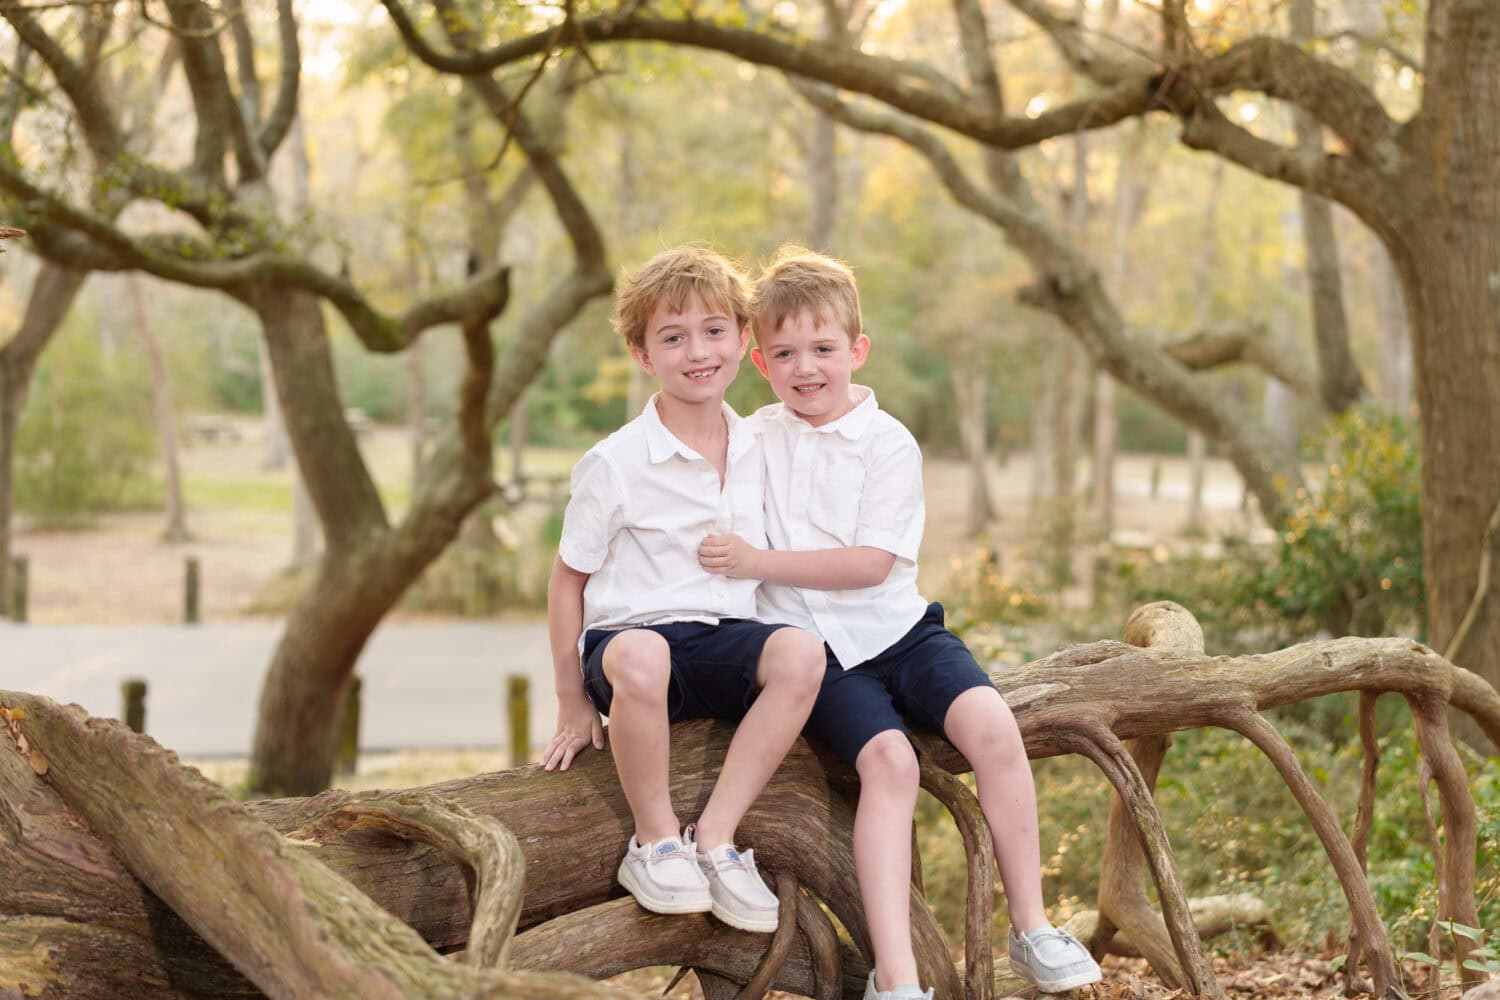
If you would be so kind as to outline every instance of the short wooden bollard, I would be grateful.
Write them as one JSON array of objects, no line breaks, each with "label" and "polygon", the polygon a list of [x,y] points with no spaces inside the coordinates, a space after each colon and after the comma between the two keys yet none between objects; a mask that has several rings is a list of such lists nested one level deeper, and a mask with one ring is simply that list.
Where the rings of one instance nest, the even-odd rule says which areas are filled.
[{"label": "short wooden bollard", "polygon": [[16,623],[25,623],[28,619],[29,576],[29,557],[17,554],[12,561],[12,583],[11,620]]},{"label": "short wooden bollard", "polygon": [[1163,471],[1162,463],[1159,459],[1152,462],[1150,469],[1150,498],[1154,500],[1159,497]]},{"label": "short wooden bollard", "polygon": [[357,768],[361,706],[362,680],[358,675],[353,675],[346,686],[342,712],[335,767],[336,773],[342,776],[354,775]]},{"label": "short wooden bollard", "polygon": [[184,623],[189,624],[197,624],[200,620],[200,563],[198,557],[190,556],[185,558],[184,589]]},{"label": "short wooden bollard", "polygon": [[130,677],[122,682],[121,687],[123,704],[121,718],[130,730],[136,733],[145,733],[146,700],[148,685],[144,679]]},{"label": "short wooden bollard", "polygon": [[529,676],[514,674],[508,677],[508,696],[507,701],[510,729],[511,767],[523,766],[531,761],[531,748],[529,732]]}]

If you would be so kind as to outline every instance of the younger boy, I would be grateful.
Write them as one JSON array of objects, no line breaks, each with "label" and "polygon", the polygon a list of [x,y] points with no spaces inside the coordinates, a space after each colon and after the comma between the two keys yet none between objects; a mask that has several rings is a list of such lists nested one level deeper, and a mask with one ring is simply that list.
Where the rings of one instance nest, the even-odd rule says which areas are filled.
[{"label": "younger boy", "polygon": [[920,450],[907,429],[877,406],[872,390],[849,382],[868,354],[854,276],[842,262],[795,247],[784,247],[756,285],[750,313],[758,347],[751,356],[781,401],[756,413],[767,461],[767,549],[732,533],[713,533],[699,547],[702,566],[730,578],[761,580],[761,615],[818,631],[827,643],[828,671],[807,728],[855,768],[862,782],[854,829],[855,864],[875,961],[865,993],[866,1000],[931,1000],[919,985],[908,916],[911,828],[919,779],[918,761],[903,720],[944,735],[971,763],[992,834],[1012,924],[1009,952],[1013,971],[1050,993],[1099,981],[1100,969],[1076,938],[1050,926],[1042,903],[1035,793],[1025,748],[1009,708],[960,640],[945,628],[942,606],[925,602],[916,587],[916,562],[924,519]]},{"label": "younger boy", "polygon": [[[691,245],[659,254],[622,282],[615,321],[637,363],[660,384],[641,415],[590,450],[575,466],[559,549],[548,587],[548,620],[559,707],[556,733],[542,757],[546,770],[565,769],[586,746],[604,747],[600,713],[609,715],[613,757],[635,826],[617,878],[645,909],[661,913],[711,912],[742,930],[769,932],[776,928],[778,903],[756,870],[752,851],[739,852],[732,843],[738,823],[800,732],[817,693],[825,664],[821,641],[808,631],[756,621],[755,582],[712,577],[697,564],[697,544],[705,533],[733,531],[764,545],[763,463],[757,439],[723,400],[748,345],[748,286],[742,274],[724,256]],[[700,717],[744,718],[731,742],[720,776],[695,826],[682,829],[669,795],[669,722]]]}]

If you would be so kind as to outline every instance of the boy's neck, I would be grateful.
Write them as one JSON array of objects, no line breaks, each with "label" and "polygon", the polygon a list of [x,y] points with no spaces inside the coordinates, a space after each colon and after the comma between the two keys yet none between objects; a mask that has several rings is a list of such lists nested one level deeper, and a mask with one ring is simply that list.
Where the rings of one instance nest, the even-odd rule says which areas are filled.
[{"label": "boy's neck", "polygon": [[658,393],[655,404],[658,416],[664,427],[680,441],[695,451],[710,463],[719,473],[721,485],[727,468],[728,423],[723,413],[722,400],[706,403],[690,403]]},{"label": "boy's neck", "polygon": [[723,399],[701,403],[687,402],[658,392],[655,402],[657,414],[663,425],[680,439],[687,441],[692,438],[701,438],[714,436],[727,426],[723,414]]}]

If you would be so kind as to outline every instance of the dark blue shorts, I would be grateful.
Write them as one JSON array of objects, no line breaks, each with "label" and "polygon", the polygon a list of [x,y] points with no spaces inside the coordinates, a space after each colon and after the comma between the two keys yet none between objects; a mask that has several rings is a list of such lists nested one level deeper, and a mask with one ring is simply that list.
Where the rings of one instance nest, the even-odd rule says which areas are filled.
[{"label": "dark blue shorts", "polygon": [[[762,649],[773,632],[791,626],[738,619],[722,619],[716,626],[690,621],[638,627],[660,634],[667,641],[671,659],[668,698],[668,721],[704,718],[741,719],[759,693],[755,680]],[[594,706],[602,715],[608,715],[613,696],[612,686],[604,673],[601,660],[610,641],[629,629],[612,630],[589,630],[585,632],[583,654],[585,691]]]},{"label": "dark blue shorts", "polygon": [[907,725],[943,735],[946,715],[953,702],[968,689],[993,684],[960,639],[945,628],[942,604],[934,602],[906,635],[874,658],[846,671],[829,650],[825,676],[805,731],[823,741],[852,767],[865,744],[880,732],[895,729],[909,736]]}]

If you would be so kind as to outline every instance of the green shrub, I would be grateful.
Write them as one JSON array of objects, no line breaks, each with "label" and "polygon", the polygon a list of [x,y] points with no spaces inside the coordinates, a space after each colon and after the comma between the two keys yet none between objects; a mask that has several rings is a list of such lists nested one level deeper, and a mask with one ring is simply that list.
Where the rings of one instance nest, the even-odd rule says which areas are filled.
[{"label": "green shrub", "polygon": [[151,502],[151,466],[155,453],[150,380],[141,358],[122,352],[107,361],[96,338],[70,329],[54,340],[38,365],[17,431],[16,506],[46,524],[68,524],[101,513]]},{"label": "green shrub", "polygon": [[1319,445],[1330,457],[1321,487],[1298,490],[1286,530],[1270,547],[1237,538],[1226,538],[1221,555],[1155,559],[1150,553],[1116,554],[1108,577],[1111,596],[1123,608],[1158,599],[1172,599],[1191,609],[1203,625],[1210,649],[1226,653],[1283,644],[1324,631],[1337,635],[1425,634],[1425,595],[1422,576],[1419,462],[1415,428],[1404,419],[1363,412],[1350,413],[1334,421]]},{"label": "green shrub", "polygon": [[1422,574],[1419,447],[1414,425],[1400,418],[1356,410],[1333,421],[1323,443],[1330,460],[1321,490],[1298,490],[1294,510],[1274,556],[1248,582],[1247,597],[1275,615],[1296,633],[1325,629],[1334,634],[1382,635],[1393,629],[1425,634],[1425,596]]}]

